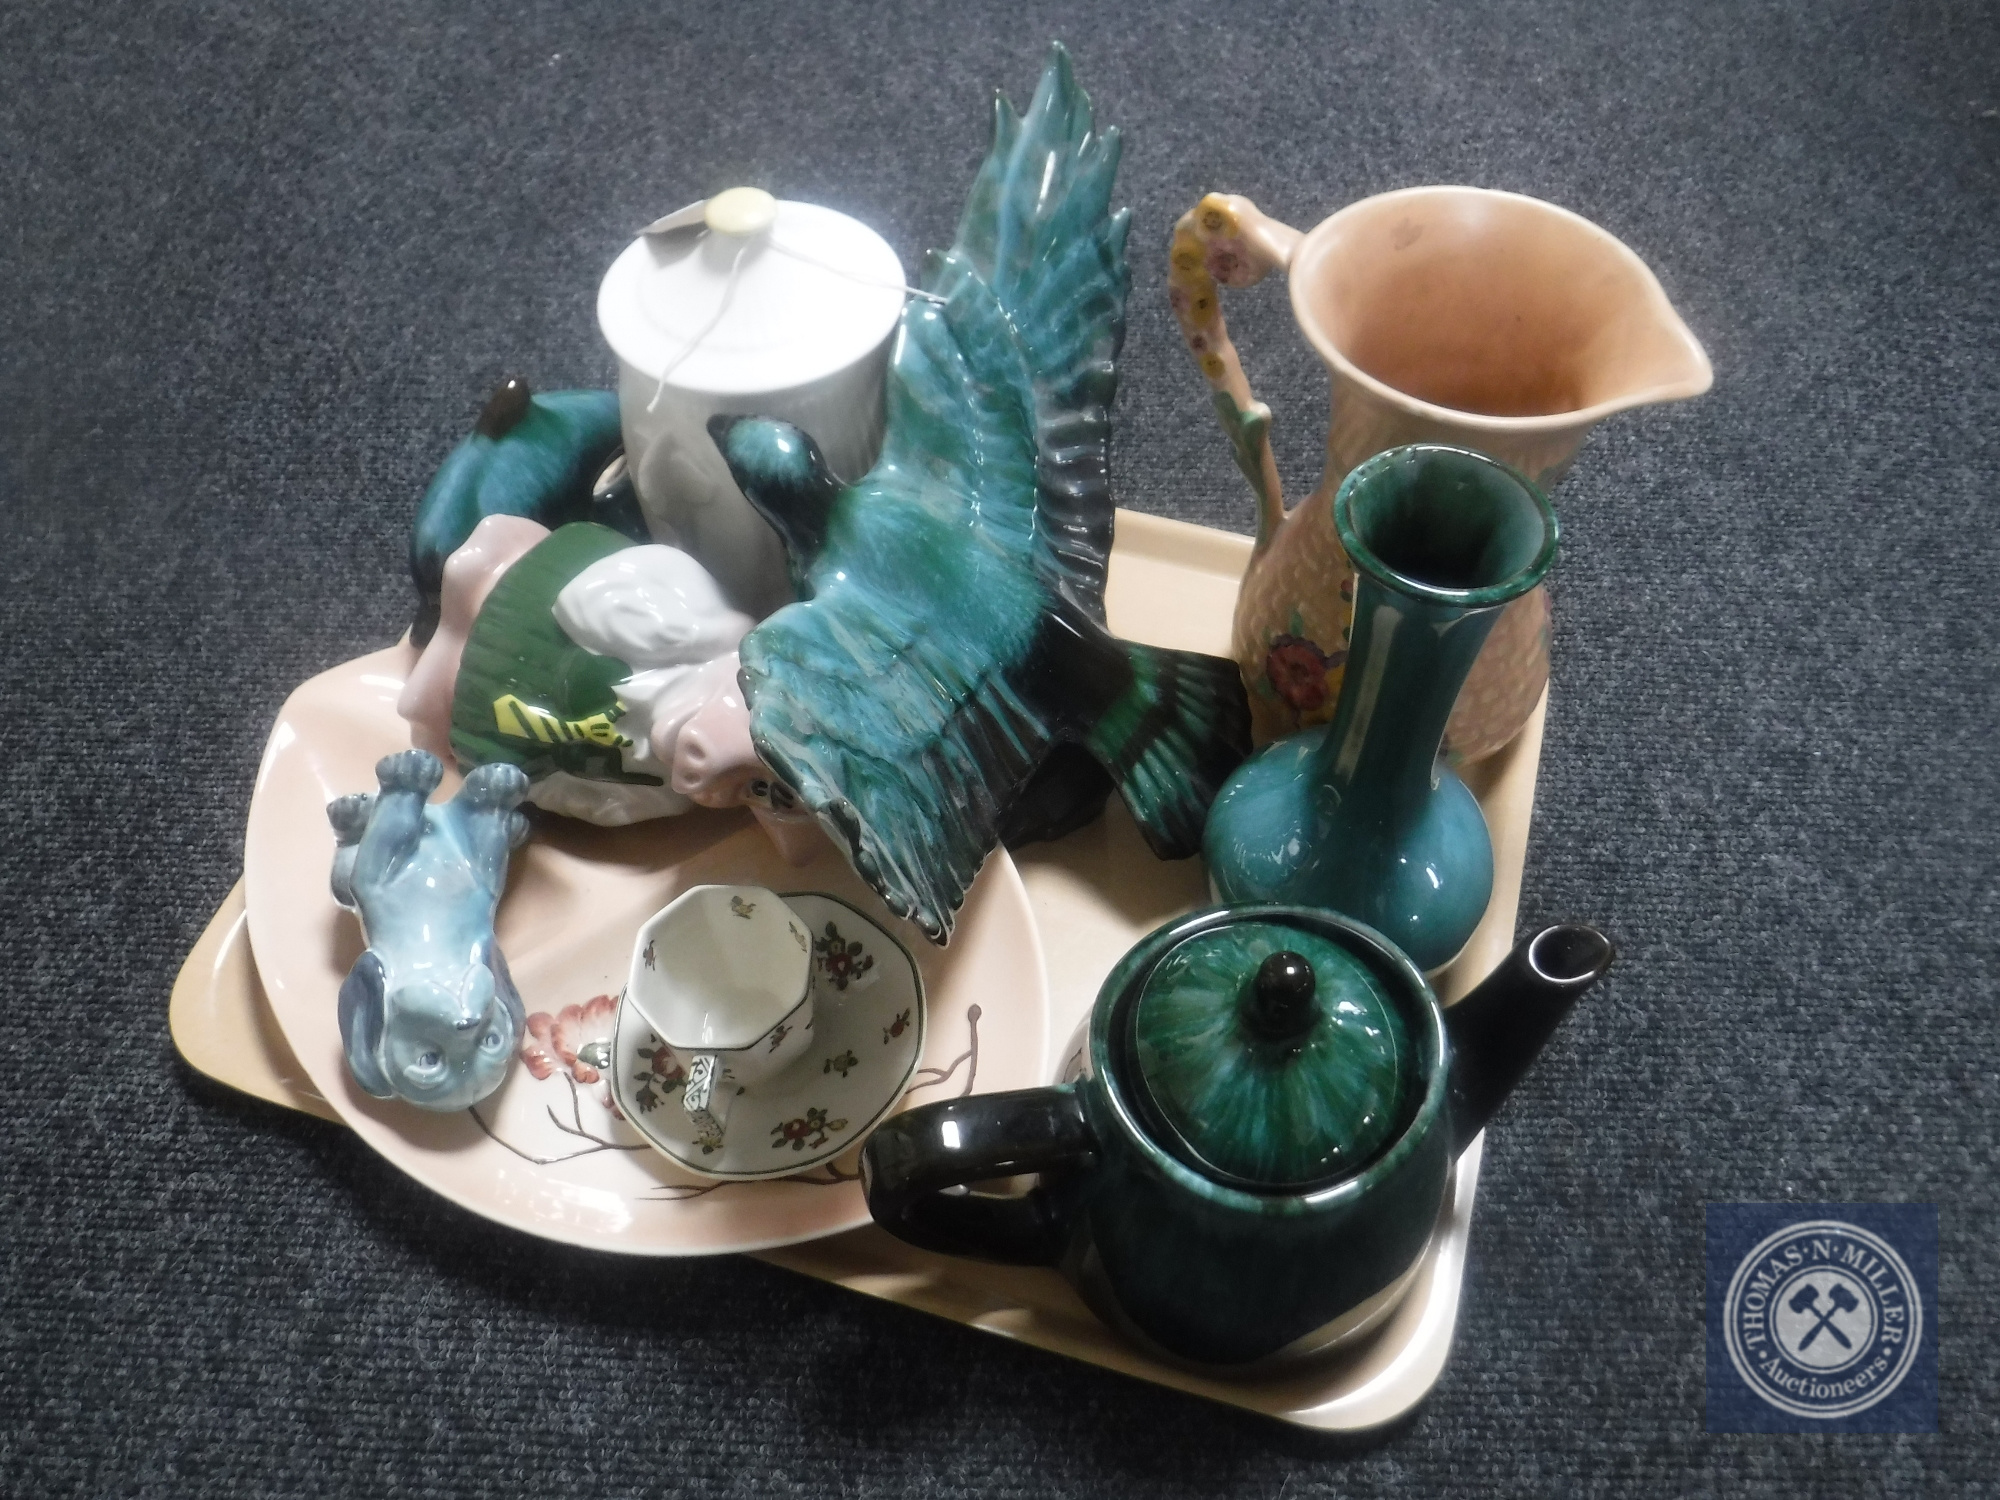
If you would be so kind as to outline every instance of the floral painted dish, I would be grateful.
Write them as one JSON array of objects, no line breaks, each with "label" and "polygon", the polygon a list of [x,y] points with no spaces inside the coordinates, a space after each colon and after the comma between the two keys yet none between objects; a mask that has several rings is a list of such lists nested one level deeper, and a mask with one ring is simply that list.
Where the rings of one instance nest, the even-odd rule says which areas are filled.
[{"label": "floral painted dish", "polygon": [[835,1155],[786,1150],[788,1175],[728,1183],[694,1176],[654,1149],[618,1104],[590,1042],[608,1037],[641,922],[691,886],[714,883],[814,889],[891,940],[881,948],[835,921],[845,943],[860,937],[864,951],[835,961],[849,965],[901,948],[918,972],[929,1024],[915,1034],[910,1102],[1042,1083],[1050,1023],[1039,939],[1021,880],[1004,852],[995,852],[969,894],[950,946],[940,951],[888,912],[829,845],[804,867],[789,866],[742,812],[699,809],[681,817],[608,830],[537,814],[532,840],[515,855],[495,928],[529,1015],[519,1063],[496,1092],[471,1110],[439,1115],[363,1094],[346,1070],[337,1023],[338,986],[363,944],[358,926],[327,891],[335,839],[323,808],[335,795],[372,785],[376,759],[409,743],[395,704],[415,653],[404,645],[349,662],[301,685],[279,713],[257,781],[246,832],[244,885],[250,938],[272,1013],[313,1090],[376,1151],[421,1182],[470,1210],[532,1234],[592,1248],[646,1255],[727,1253],[796,1243],[868,1224],[850,1144]]},{"label": "floral painted dish", "polygon": [[812,932],[810,1047],[779,1074],[738,1090],[721,1136],[700,1129],[679,1100],[688,1076],[684,1061],[657,1036],[629,1000],[618,1008],[611,1087],[621,1113],[650,1144],[686,1169],[703,1177],[737,1181],[786,1176],[830,1162],[853,1147],[902,1099],[918,1066],[924,1043],[924,998],[917,966],[907,949],[851,904],[819,893],[784,894],[784,900]]}]

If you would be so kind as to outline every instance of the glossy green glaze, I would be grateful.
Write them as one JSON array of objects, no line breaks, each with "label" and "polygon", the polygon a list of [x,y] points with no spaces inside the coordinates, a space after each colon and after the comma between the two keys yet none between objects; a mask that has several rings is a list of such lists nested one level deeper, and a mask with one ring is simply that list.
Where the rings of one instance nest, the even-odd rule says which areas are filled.
[{"label": "glossy green glaze", "polygon": [[[1401,1122],[1405,1099],[1416,1087],[1407,1027],[1397,1001],[1370,966],[1327,937],[1277,923],[1245,921],[1195,934],[1166,955],[1148,977],[1132,1013],[1131,1044],[1144,1094],[1166,1129],[1161,1133],[1186,1161],[1246,1186],[1295,1186],[1348,1173],[1372,1158]],[[1302,961],[1296,1019],[1259,1024],[1259,974],[1289,954]]]},{"label": "glossy green glaze", "polygon": [[952,248],[927,260],[923,296],[908,303],[889,359],[882,452],[869,473],[843,484],[799,428],[750,416],[716,415],[708,426],[740,489],[783,539],[799,600],[768,617],[742,641],[742,677],[757,754],[799,797],[888,906],[941,943],[1017,796],[1053,754],[1086,753],[1118,789],[1153,851],[1168,859],[1196,853],[1211,799],[1248,750],[1248,705],[1233,661],[1117,640],[1104,627],[1103,592],[1114,522],[1109,479],[1110,415],[1124,330],[1127,211],[1110,207],[1120,148],[1116,130],[1099,130],[1065,52],[1054,47],[1026,113],[996,101],[992,147],[974,179]]},{"label": "glossy green glaze", "polygon": [[[1480,1131],[1575,1002],[1611,965],[1611,943],[1588,927],[1552,927],[1533,934],[1447,1015],[1413,963],[1377,932],[1329,911],[1269,905],[1214,909],[1174,921],[1141,941],[1110,974],[1091,1013],[1087,1044],[1066,1084],[922,1104],[884,1122],[859,1159],[868,1206],[882,1227],[929,1251],[1060,1267],[1101,1317],[1149,1349],[1184,1362],[1239,1371],[1320,1353],[1386,1317],[1437,1222],[1454,1156]],[[1159,1070],[1161,1047],[1201,1046],[1202,1015],[1218,1019],[1205,1044],[1225,1055],[1239,1045],[1218,1018],[1230,1014],[1262,1042],[1310,1037],[1320,1025],[1318,985],[1307,991],[1284,949],[1327,971],[1326,1000],[1352,999],[1361,1018],[1377,1003],[1401,1033],[1400,1097],[1390,1127],[1362,1157],[1301,1185],[1252,1187],[1192,1158],[1187,1141],[1165,1126],[1135,1037],[1143,1030]],[[1177,1094],[1190,1111],[1238,1111],[1222,1077],[1230,1068],[1184,1055],[1172,1063],[1216,1084]],[[993,1197],[961,1189],[997,1177],[1031,1173],[1041,1181],[1027,1196]],[[1235,1071],[1236,1084],[1269,1105],[1269,1081]],[[1224,1134],[1204,1120],[1192,1129],[1219,1155]],[[1166,1012],[1135,1029],[1136,1013],[1165,1000]],[[1338,1128],[1373,1135],[1350,1111]],[[1230,975],[1229,958],[1252,966]]]},{"label": "glossy green glaze", "polygon": [[1357,587],[1347,667],[1332,722],[1271,744],[1237,771],[1212,807],[1203,845],[1212,884],[1221,900],[1298,902],[1338,910],[1382,931],[1428,971],[1456,955],[1484,913],[1492,885],[1492,844],[1478,803],[1436,755],[1457,693],[1501,607],[1538,584],[1555,558],[1559,529],[1545,495],[1519,473],[1481,455],[1433,445],[1389,450],[1354,469],[1334,497],[1334,522],[1357,571]]},{"label": "glossy green glaze", "polygon": [[634,672],[626,661],[582,648],[563,631],[551,608],[563,588],[587,567],[635,543],[615,530],[590,523],[573,523],[554,530],[517,561],[496,581],[467,636],[454,690],[451,736],[452,751],[463,766],[511,762],[536,780],[559,771],[584,779],[658,785],[662,778],[626,771],[621,751],[629,743],[615,726],[625,709],[615,689]]},{"label": "glossy green glaze", "polygon": [[648,539],[632,495],[594,495],[593,483],[619,449],[621,438],[617,393],[610,391],[582,390],[531,393],[524,381],[510,378],[489,397],[473,432],[441,463],[419,505],[410,540],[410,566],[420,599],[412,640],[425,645],[437,623],[444,563],[464,543],[482,518],[497,514],[522,516],[554,529],[572,521],[595,520],[612,524],[636,540]]},{"label": "glossy green glaze", "polygon": [[[1044,1177],[1064,1243],[1061,1262],[1105,1320],[1175,1357],[1207,1364],[1241,1364],[1270,1356],[1305,1339],[1394,1281],[1415,1260],[1432,1230],[1452,1158],[1442,1016],[1423,976],[1380,936],[1329,913],[1269,907],[1212,911],[1163,928],[1136,946],[1109,976],[1093,1015],[1084,1075],[1075,1086],[1098,1153],[1094,1169]],[[1246,922],[1336,946],[1367,974],[1403,1020],[1412,1086],[1395,1139],[1362,1169],[1310,1190],[1258,1191],[1230,1185],[1184,1161],[1145,1125],[1146,1097],[1120,1045],[1134,1003],[1160,960],[1190,940]]]}]

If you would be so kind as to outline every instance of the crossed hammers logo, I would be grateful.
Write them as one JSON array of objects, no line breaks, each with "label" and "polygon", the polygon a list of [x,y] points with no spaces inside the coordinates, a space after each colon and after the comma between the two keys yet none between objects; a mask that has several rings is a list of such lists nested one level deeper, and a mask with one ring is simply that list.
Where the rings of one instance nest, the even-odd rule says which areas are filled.
[{"label": "crossed hammers logo", "polygon": [[1818,1319],[1795,1347],[1802,1354],[1816,1339],[1822,1330],[1830,1334],[1844,1348],[1852,1349],[1851,1340],[1832,1322],[1837,1314],[1856,1310],[1860,1305],[1859,1301],[1844,1284],[1836,1282],[1828,1292],[1831,1308],[1821,1310],[1817,1305],[1820,1292],[1809,1284],[1790,1300],[1789,1305],[1792,1311],[1801,1315],[1811,1313]]}]

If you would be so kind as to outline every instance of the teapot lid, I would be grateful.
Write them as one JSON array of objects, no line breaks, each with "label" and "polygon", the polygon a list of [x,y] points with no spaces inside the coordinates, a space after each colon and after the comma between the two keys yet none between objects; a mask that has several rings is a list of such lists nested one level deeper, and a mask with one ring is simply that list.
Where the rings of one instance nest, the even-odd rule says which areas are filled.
[{"label": "teapot lid", "polygon": [[1256,1188],[1293,1188],[1358,1172],[1397,1133],[1406,1112],[1415,1060],[1403,1013],[1383,980],[1354,953],[1322,934],[1271,921],[1243,919],[1196,933],[1168,952],[1148,973],[1129,1020],[1130,1057],[1166,1148],[1205,1174]]}]

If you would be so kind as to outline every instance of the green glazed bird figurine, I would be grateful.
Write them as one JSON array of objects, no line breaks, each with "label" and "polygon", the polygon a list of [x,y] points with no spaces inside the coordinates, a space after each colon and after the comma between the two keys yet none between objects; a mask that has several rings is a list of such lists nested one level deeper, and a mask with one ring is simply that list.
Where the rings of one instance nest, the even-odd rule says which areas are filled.
[{"label": "green glazed bird figurine", "polygon": [[1247,701],[1232,661],[1118,641],[1103,626],[1103,593],[1114,522],[1108,476],[1109,416],[1124,328],[1126,210],[1109,211],[1120,146],[1117,130],[1094,133],[1091,107],[1058,43],[1024,117],[997,98],[993,145],[976,177],[951,250],[928,257],[924,296],[906,306],[887,373],[885,441],[876,467],[854,484],[842,484],[799,428],[759,417],[717,416],[708,425],[740,488],[782,537],[799,600],[772,615],[742,641],[742,673],[756,751],[798,794],[891,909],[943,944],[1012,798],[1058,746],[1080,745],[1106,770],[1157,855],[1180,859],[1199,850],[1206,808],[1249,747]]},{"label": "green glazed bird figurine", "polygon": [[439,466],[420,503],[410,542],[410,568],[420,597],[411,638],[419,646],[428,642],[438,623],[444,564],[487,515],[502,514],[526,517],[552,529],[572,521],[598,521],[642,543],[650,539],[623,463],[617,463],[622,445],[617,393],[605,389],[534,393],[517,376],[504,381],[486,401],[474,429]]}]

